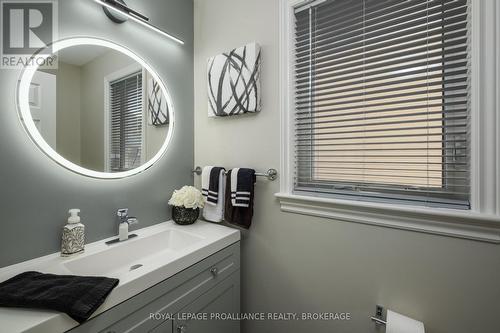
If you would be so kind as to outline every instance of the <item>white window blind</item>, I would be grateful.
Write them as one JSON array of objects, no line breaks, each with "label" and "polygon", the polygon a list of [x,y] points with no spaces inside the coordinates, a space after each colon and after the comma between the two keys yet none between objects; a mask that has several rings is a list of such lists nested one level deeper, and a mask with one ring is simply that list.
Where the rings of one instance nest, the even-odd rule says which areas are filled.
[{"label": "white window blind", "polygon": [[110,83],[110,144],[109,168],[111,172],[119,172],[133,169],[141,165],[142,143],[143,109],[142,72],[138,72],[128,76],[114,81]]},{"label": "white window blind", "polygon": [[470,209],[469,158],[470,141],[469,88],[470,81],[469,4],[466,0],[441,1],[405,0],[323,0],[310,2],[295,9],[295,161],[294,192],[308,195],[331,196],[349,199],[411,204],[464,209]]}]

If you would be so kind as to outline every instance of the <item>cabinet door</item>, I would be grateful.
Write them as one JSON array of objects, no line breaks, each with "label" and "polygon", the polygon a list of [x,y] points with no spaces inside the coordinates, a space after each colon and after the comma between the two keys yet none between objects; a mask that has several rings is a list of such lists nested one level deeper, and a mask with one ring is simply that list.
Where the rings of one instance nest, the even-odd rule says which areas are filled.
[{"label": "cabinet door", "polygon": [[[233,274],[239,277],[240,258],[239,251],[239,241],[188,268],[112,308],[68,332],[75,333],[146,333],[159,328],[163,321],[151,318],[151,314],[159,313],[174,314],[180,311]],[[162,330],[170,331],[167,324]],[[232,310],[236,313],[240,308]]]},{"label": "cabinet door", "polygon": [[166,321],[154,329],[149,332],[151,333],[173,333],[173,322],[172,320],[168,320]]},{"label": "cabinet door", "polygon": [[[229,277],[222,281],[216,286],[195,300],[178,313],[174,321],[174,333],[236,333],[240,332],[240,325],[239,321],[233,320],[218,320],[213,317],[217,314],[238,314],[240,309],[239,290],[239,271],[234,273]],[[187,316],[192,316],[197,313],[202,318],[201,314],[206,315],[207,320],[202,319],[183,320]]]},{"label": "cabinet door", "polygon": [[[172,327],[168,328],[168,323],[164,327],[158,326],[163,324],[163,319],[157,320],[150,315],[157,313],[174,314],[180,311],[225,280],[233,276],[237,277],[239,282],[240,253],[239,241],[191,266],[171,277],[145,290],[139,294],[123,302],[68,332],[75,333],[143,333],[157,330],[177,333]],[[229,312],[239,312],[239,299],[236,307]]]}]

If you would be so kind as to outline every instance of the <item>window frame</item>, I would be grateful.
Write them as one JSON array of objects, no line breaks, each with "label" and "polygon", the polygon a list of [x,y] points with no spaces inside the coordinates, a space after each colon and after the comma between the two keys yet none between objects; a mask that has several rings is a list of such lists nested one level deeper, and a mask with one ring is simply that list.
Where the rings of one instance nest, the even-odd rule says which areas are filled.
[{"label": "window frame", "polygon": [[[500,0],[470,1],[471,19],[471,157],[470,173],[471,185],[471,210],[460,210],[448,208],[436,208],[387,203],[380,203],[343,199],[328,198],[310,195],[298,195],[293,193],[294,157],[294,118],[289,110],[294,104],[293,74],[294,7],[301,5],[306,5],[325,0],[280,0],[280,24],[279,47],[280,71],[281,167],[280,192],[275,195],[279,199],[282,211],[328,218],[344,221],[368,224],[496,243],[500,243],[500,152],[496,151],[500,148],[500,97],[496,90],[500,89],[500,33],[494,33],[500,30]],[[489,112],[480,112],[480,110],[492,110]]]},{"label": "window frame", "polygon": [[110,104],[111,92],[110,90],[112,82],[126,77],[140,71],[142,72],[142,85],[143,89],[142,96],[143,103],[142,108],[143,117],[142,122],[142,136],[141,159],[141,165],[145,163],[145,150],[147,146],[146,140],[147,136],[145,132],[147,124],[146,103],[145,103],[147,96],[145,86],[146,88],[146,76],[145,78],[146,71],[139,63],[135,63],[105,76],[104,81],[104,143],[105,147],[104,152],[105,172],[110,172],[110,149],[111,121],[110,123],[111,115]]}]

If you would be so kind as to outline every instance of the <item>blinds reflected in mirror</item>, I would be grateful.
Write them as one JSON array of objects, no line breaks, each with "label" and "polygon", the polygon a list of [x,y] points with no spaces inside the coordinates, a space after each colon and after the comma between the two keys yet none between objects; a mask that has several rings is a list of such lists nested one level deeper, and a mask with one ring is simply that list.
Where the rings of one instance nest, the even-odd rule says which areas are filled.
[{"label": "blinds reflected in mirror", "polygon": [[110,130],[110,147],[109,166],[111,172],[118,172],[130,170],[140,166],[142,157],[143,117],[143,107],[142,70],[129,76],[114,81],[110,83],[110,109],[111,113]]},{"label": "blinds reflected in mirror", "polygon": [[469,179],[469,122],[470,79],[469,56],[469,1],[377,0],[324,0],[310,3],[296,9],[295,50],[295,171],[294,190],[305,194],[333,196],[349,199],[418,204],[433,206],[468,209],[470,192]]}]

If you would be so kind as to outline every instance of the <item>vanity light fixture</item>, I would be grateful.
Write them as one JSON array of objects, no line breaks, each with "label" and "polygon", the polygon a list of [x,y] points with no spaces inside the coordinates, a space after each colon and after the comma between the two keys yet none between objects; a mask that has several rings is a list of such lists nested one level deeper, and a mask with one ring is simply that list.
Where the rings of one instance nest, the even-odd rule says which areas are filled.
[{"label": "vanity light fixture", "polygon": [[107,11],[105,10],[107,16],[115,22],[118,23],[123,23],[124,20],[114,16],[113,13],[115,13],[119,16],[124,16],[144,26],[149,28],[154,31],[184,46],[184,41],[168,33],[149,23],[149,18],[128,7],[123,1],[115,0],[93,0],[97,3],[103,6]]}]

